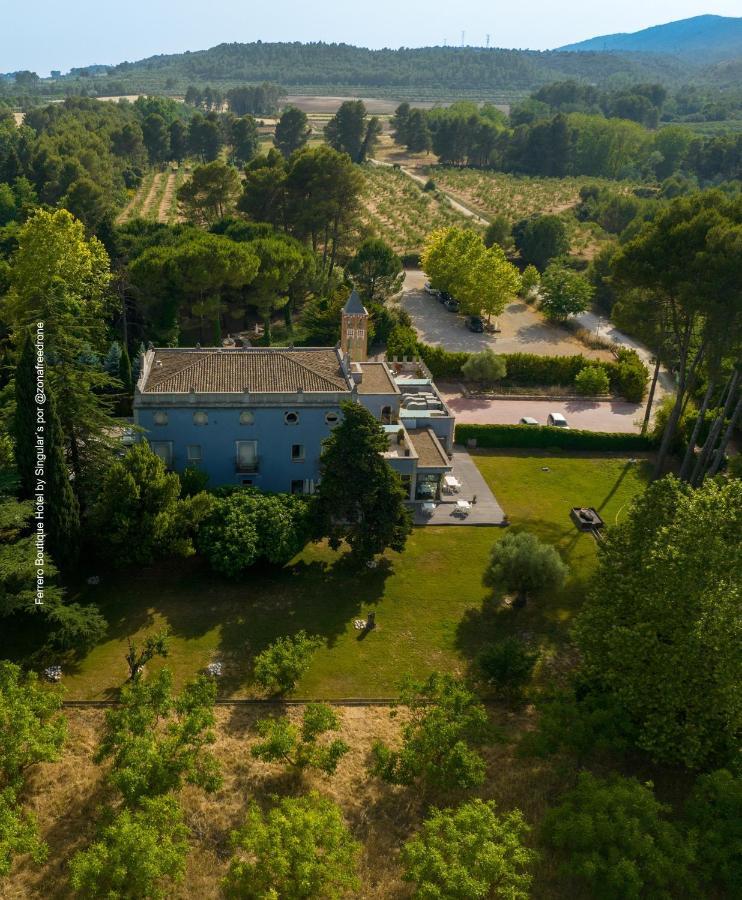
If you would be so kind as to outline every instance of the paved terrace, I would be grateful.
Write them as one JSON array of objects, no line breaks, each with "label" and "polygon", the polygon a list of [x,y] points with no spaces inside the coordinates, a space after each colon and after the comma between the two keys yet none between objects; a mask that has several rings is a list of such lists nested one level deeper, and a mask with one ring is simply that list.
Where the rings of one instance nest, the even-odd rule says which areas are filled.
[{"label": "paved terrace", "polygon": [[[420,511],[420,504],[416,502],[413,517],[414,525],[457,525],[482,526],[503,525],[505,518],[504,512],[468,452],[455,447],[452,461],[453,467],[451,474],[459,480],[462,486],[456,494],[443,494],[432,515],[423,515]],[[454,514],[456,507],[456,500],[461,499],[471,501],[476,495],[476,502],[466,517]]]}]

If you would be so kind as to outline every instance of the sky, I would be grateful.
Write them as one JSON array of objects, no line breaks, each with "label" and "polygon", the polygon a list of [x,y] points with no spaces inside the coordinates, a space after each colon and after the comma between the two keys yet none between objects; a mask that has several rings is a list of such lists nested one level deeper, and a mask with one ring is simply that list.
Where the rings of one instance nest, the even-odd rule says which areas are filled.
[{"label": "sky", "polygon": [[67,71],[70,67],[131,61],[157,54],[203,49],[225,42],[278,41],[310,41],[343,42],[372,48],[450,44],[465,44],[484,46],[489,33],[491,46],[538,49],[548,49],[598,35],[639,30],[649,26],[701,14],[741,15],[740,0],[711,0],[712,6],[692,0],[624,0],[614,3],[591,0],[530,0],[521,4],[499,0],[274,0],[132,0],[115,4],[105,0],[0,0],[0,72],[28,69],[45,76],[53,69]]}]

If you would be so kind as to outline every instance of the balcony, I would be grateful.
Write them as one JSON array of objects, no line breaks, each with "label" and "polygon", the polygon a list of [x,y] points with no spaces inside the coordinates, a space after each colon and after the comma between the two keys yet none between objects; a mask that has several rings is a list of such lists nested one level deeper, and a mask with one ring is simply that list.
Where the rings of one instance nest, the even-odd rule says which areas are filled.
[{"label": "balcony", "polygon": [[257,473],[259,470],[260,457],[257,457],[252,460],[235,460],[235,472],[237,473],[244,474]]}]

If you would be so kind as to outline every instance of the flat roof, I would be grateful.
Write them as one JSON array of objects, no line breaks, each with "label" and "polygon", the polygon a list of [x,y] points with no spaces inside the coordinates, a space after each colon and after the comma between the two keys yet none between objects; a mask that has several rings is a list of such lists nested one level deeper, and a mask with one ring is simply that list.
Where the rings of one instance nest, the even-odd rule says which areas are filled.
[{"label": "flat roof", "polygon": [[368,361],[356,363],[361,370],[363,376],[361,381],[357,386],[358,394],[399,394],[398,389],[384,362]]},{"label": "flat roof", "polygon": [[440,468],[451,469],[452,465],[431,428],[406,429],[414,449],[418,456],[418,468]]}]

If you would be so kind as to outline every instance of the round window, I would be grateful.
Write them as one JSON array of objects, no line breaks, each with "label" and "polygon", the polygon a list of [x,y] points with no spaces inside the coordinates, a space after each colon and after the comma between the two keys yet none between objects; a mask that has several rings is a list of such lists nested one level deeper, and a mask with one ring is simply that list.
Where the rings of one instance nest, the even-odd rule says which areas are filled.
[{"label": "round window", "polygon": [[328,412],[325,417],[325,420],[328,425],[332,426],[336,425],[339,420],[338,414],[333,412]]},{"label": "round window", "polygon": [[251,411],[247,410],[243,410],[240,414],[240,425],[250,425],[254,423],[254,415]]},{"label": "round window", "polygon": [[153,421],[155,425],[162,426],[168,424],[168,414],[165,412],[155,412],[153,416]]},{"label": "round window", "polygon": [[198,411],[193,413],[193,424],[198,425],[204,425],[208,424],[208,414],[202,411]]},{"label": "round window", "polygon": [[284,417],[285,423],[290,425],[297,424],[299,420],[299,415],[295,412],[287,412]]}]

